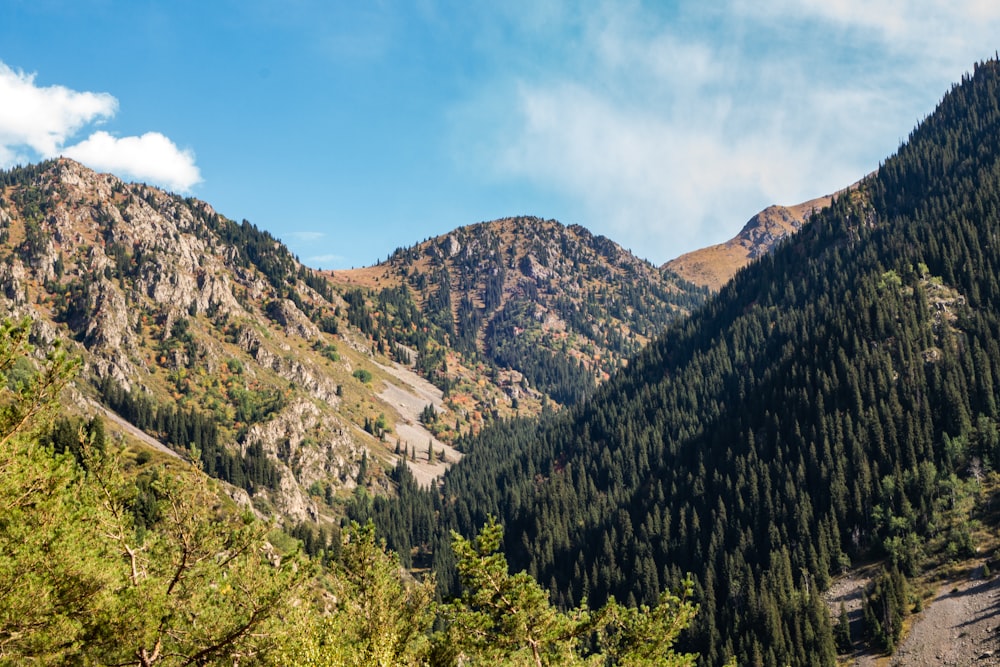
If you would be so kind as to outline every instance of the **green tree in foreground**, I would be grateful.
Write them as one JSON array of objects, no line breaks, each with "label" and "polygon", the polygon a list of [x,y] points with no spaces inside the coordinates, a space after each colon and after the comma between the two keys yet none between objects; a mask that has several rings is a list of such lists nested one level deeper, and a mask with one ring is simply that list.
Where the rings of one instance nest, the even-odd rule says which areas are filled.
[{"label": "green tree in foreground", "polygon": [[277,653],[273,664],[309,667],[406,667],[426,664],[429,647],[429,635],[434,619],[434,582],[432,578],[423,582],[405,581],[397,556],[386,549],[384,541],[377,539],[372,523],[360,528],[355,522],[344,532],[340,561],[334,568],[327,582],[333,601],[328,613],[307,612],[301,621],[305,629]]},{"label": "green tree in foreground", "polygon": [[691,586],[689,581],[682,596],[664,593],[656,607],[625,608],[612,600],[599,610],[589,610],[586,605],[564,612],[558,610],[550,603],[548,594],[526,573],[509,574],[506,558],[499,550],[504,530],[492,519],[472,541],[453,533],[453,545],[463,592],[459,599],[444,607],[441,616],[447,628],[436,636],[434,663],[444,665],[522,665],[540,667],[547,665],[603,665],[681,667],[695,664],[696,656],[676,653],[672,645],[695,616],[698,607],[687,599]]},{"label": "green tree in foreground", "polygon": [[60,393],[72,377],[76,365],[56,350],[41,362],[28,343],[30,322],[0,323],[0,664],[94,664],[156,666],[263,664],[316,667],[496,665],[608,665],[677,667],[694,664],[694,656],[676,654],[671,646],[697,610],[686,598],[665,594],[656,608],[625,609],[613,601],[595,612],[584,606],[563,613],[551,605],[547,593],[526,573],[511,574],[499,548],[503,529],[492,520],[473,541],[454,536],[454,549],[464,590],[460,599],[446,605],[434,604],[434,580],[411,581],[370,525],[345,529],[339,561],[323,576],[297,555],[284,555],[268,537],[269,526],[235,510],[209,478],[186,464],[151,466],[127,464],[122,451],[97,445],[104,428],[79,426],[79,447],[65,431],[54,439],[53,420]]},{"label": "green tree in foreground", "polygon": [[455,535],[454,544],[464,591],[461,598],[445,605],[433,603],[434,581],[407,581],[396,557],[375,534],[371,523],[364,527],[354,524],[345,531],[341,560],[326,581],[328,610],[321,613],[311,608],[301,609],[301,617],[294,621],[301,631],[287,636],[281,649],[272,654],[268,664],[310,667],[473,666],[621,665],[627,667],[687,667],[695,663],[696,656],[676,653],[672,647],[680,632],[687,627],[697,610],[688,599],[690,581],[683,597],[665,594],[656,608],[624,608],[613,601],[596,612],[584,606],[564,613],[551,606],[547,594],[527,573],[510,574],[505,557],[497,552],[503,529],[492,520],[473,541]]},{"label": "green tree in foreground", "polygon": [[301,588],[309,569],[294,555],[283,558],[267,540],[268,527],[247,514],[241,515],[222,505],[208,478],[198,473],[179,475],[163,471],[152,485],[159,504],[159,519],[150,531],[136,530],[132,513],[126,508],[129,498],[115,495],[132,489],[112,477],[97,480],[104,494],[105,520],[102,525],[103,535],[117,547],[119,570],[112,603],[105,607],[98,621],[101,659],[109,664],[164,665],[212,664],[259,657],[273,647],[283,630],[283,616],[292,597]]},{"label": "green tree in foreground", "polygon": [[136,477],[123,472],[120,452],[102,453],[82,437],[80,448],[57,455],[43,437],[51,427],[60,392],[72,378],[76,365],[56,348],[38,365],[29,344],[30,321],[0,324],[0,663],[156,665],[229,664],[263,655],[284,630],[279,621],[298,591],[306,571],[295,558],[282,560],[266,540],[266,526],[223,506],[209,480],[195,470],[176,466],[160,469],[154,487],[159,518],[152,526],[138,526],[129,505],[136,495]]},{"label": "green tree in foreground", "polygon": [[92,609],[105,603],[107,589],[114,578],[104,565],[115,557],[97,535],[97,501],[81,470],[75,466],[72,455],[55,456],[38,445],[38,438],[52,418],[59,394],[71,376],[75,365],[58,348],[48,355],[40,372],[36,370],[29,341],[30,321],[0,323],[0,602],[0,663],[34,660],[38,664],[58,664],[79,650]]}]

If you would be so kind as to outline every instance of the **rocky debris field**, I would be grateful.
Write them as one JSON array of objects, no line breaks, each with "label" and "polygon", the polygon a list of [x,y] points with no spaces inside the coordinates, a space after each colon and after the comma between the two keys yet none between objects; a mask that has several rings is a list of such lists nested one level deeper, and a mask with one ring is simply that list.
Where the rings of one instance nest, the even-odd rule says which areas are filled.
[{"label": "rocky debris field", "polygon": [[[849,664],[855,667],[885,667],[1000,666],[1000,576],[984,578],[982,567],[973,570],[969,577],[961,580],[952,580],[940,585],[933,597],[925,602],[924,610],[909,619],[909,630],[894,655],[888,657],[868,653],[855,655]],[[865,577],[852,577],[840,587],[850,613],[860,606],[860,594],[853,596],[854,590],[864,585]]]}]

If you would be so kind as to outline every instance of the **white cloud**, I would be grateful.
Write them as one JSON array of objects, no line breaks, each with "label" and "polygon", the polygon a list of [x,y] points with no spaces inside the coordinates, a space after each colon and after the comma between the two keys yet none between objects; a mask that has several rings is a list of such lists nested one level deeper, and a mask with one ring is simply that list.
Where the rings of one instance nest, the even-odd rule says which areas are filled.
[{"label": "white cloud", "polygon": [[523,68],[504,81],[489,80],[456,115],[456,126],[466,133],[455,143],[503,179],[524,180],[580,204],[578,222],[657,262],[733,236],[744,221],[767,204],[796,204],[847,186],[877,167],[975,60],[992,56],[995,46],[983,47],[1000,32],[1000,5],[984,0],[886,0],[875,5],[861,0],[776,0],[764,3],[731,0],[725,8],[682,2],[676,12],[637,2],[607,4],[579,17],[579,28],[547,67]]},{"label": "white cloud", "polygon": [[185,192],[202,180],[192,151],[179,149],[170,139],[157,132],[149,132],[142,135],[117,138],[103,131],[98,131],[82,142],[62,150],[63,154],[100,171],[109,171],[133,180],[148,181],[162,185],[170,189]]},{"label": "white cloud", "polygon": [[872,29],[882,33],[886,38],[903,39],[904,43],[911,44],[918,38],[928,37],[931,30],[939,36],[948,35],[958,30],[966,31],[971,28],[979,32],[989,28],[981,23],[1000,19],[1000,6],[991,0],[880,0],[876,3],[866,0],[783,0],[776,2],[760,3],[758,7],[772,14],[796,15],[814,15],[843,25]]},{"label": "white cloud", "polygon": [[43,156],[53,156],[67,139],[88,123],[113,116],[117,110],[118,104],[114,97],[106,93],[77,92],[61,86],[40,87],[35,84],[33,75],[14,71],[0,61],[0,133],[0,158],[13,156],[15,147],[27,147]]},{"label": "white cloud", "polygon": [[309,266],[316,267],[328,267],[343,262],[344,258],[342,255],[336,254],[322,254],[308,257],[302,261]]},{"label": "white cloud", "polygon": [[811,20],[825,24],[828,29],[849,31],[857,39],[872,39],[880,43],[885,52],[911,58],[909,66],[925,75],[933,73],[954,76],[955,68],[964,71],[971,68],[973,62],[993,55],[996,48],[996,36],[1000,26],[1000,4],[992,0],[880,0],[876,3],[866,0],[775,0],[763,3],[746,0],[733,0],[733,10],[746,16],[784,21]]},{"label": "white cloud", "polygon": [[104,131],[97,131],[78,143],[68,145],[87,125],[106,121],[114,116],[118,109],[118,99],[107,93],[80,92],[61,86],[38,86],[34,75],[15,71],[0,61],[0,167],[7,167],[17,163],[65,155],[101,171],[109,171],[125,178],[150,182],[180,191],[187,191],[202,180],[192,151],[179,149],[169,138],[158,132],[149,132],[142,135],[117,138]]},{"label": "white cloud", "polygon": [[[640,255],[659,263],[706,242],[706,238],[720,241],[735,233],[735,226],[762,207],[761,202],[774,203],[789,191],[812,192],[803,199],[827,193],[809,191],[810,185],[823,181],[827,162],[808,159],[813,147],[797,145],[795,136],[784,136],[778,126],[734,136],[717,128],[715,123],[725,112],[709,113],[705,123],[676,123],[649,110],[626,110],[577,85],[558,88],[522,88],[517,104],[524,122],[505,149],[500,150],[498,168],[510,174],[544,182],[580,200],[588,215],[587,227],[607,234]],[[841,169],[832,175],[833,190],[863,175]]]}]

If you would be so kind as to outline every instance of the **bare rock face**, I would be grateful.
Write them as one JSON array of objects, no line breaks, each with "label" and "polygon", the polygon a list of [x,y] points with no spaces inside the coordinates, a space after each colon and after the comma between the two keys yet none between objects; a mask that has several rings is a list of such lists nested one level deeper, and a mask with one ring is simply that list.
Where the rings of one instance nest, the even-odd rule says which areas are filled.
[{"label": "bare rock face", "polygon": [[[261,490],[277,513],[289,521],[318,520],[320,511],[306,490],[317,483],[326,488],[353,487],[364,449],[337,412],[337,382],[328,375],[329,360],[315,351],[331,345],[311,318],[332,317],[341,302],[327,290],[322,294],[305,283],[308,273],[278,241],[245,222],[241,226],[220,216],[208,204],[92,171],[72,161],[63,159],[25,170],[0,201],[0,303],[9,314],[30,314],[44,340],[67,340],[85,360],[83,381],[113,379],[124,391],[141,391],[151,405],[218,416],[221,435],[218,445],[235,456],[261,450],[281,473],[273,488]],[[244,505],[255,501],[243,490],[233,486],[231,495]],[[190,444],[182,440],[169,446],[185,450]],[[262,410],[269,400],[279,407]]]},{"label": "bare rock face", "polygon": [[84,326],[84,339],[89,348],[117,349],[125,346],[128,342],[130,331],[125,297],[121,290],[117,289],[107,280],[100,279],[88,286],[87,301],[87,309],[93,314]]},{"label": "bare rock face", "polygon": [[530,253],[525,255],[521,262],[520,268],[523,274],[527,277],[537,280],[542,280],[548,277],[551,272],[543,266],[533,254]]},{"label": "bare rock face", "polygon": [[215,312],[225,317],[239,312],[242,308],[234,296],[233,291],[233,285],[228,274],[220,271],[210,273],[202,270],[198,273],[196,282],[198,291],[194,298],[194,302],[197,312]]},{"label": "bare rock face", "polygon": [[311,369],[301,362],[289,356],[280,355],[267,345],[260,335],[251,327],[242,327],[236,343],[260,365],[273,371],[286,380],[304,389],[311,395],[332,405],[338,402],[335,383],[321,373]]},{"label": "bare rock face", "polygon": [[457,255],[462,249],[462,245],[454,235],[449,235],[447,238],[446,252],[449,257],[453,257]]},{"label": "bare rock face", "polygon": [[271,318],[285,328],[285,333],[290,336],[295,336],[311,340],[319,337],[319,330],[297,307],[290,299],[279,299],[271,302],[268,306],[267,312]]},{"label": "bare rock face", "polygon": [[8,263],[0,264],[0,287],[5,298],[9,300],[13,305],[22,305],[26,303],[26,282],[27,272],[23,264],[19,259],[15,257]]},{"label": "bare rock face", "polygon": [[322,413],[313,402],[299,399],[287,407],[276,417],[265,423],[252,427],[243,445],[244,451],[256,445],[262,447],[272,460],[277,461],[282,474],[279,487],[271,493],[271,501],[282,515],[294,521],[317,520],[319,515],[315,501],[303,491],[314,483],[337,478],[346,488],[353,488],[358,465],[363,449],[344,437],[341,431],[330,431],[324,427]]}]

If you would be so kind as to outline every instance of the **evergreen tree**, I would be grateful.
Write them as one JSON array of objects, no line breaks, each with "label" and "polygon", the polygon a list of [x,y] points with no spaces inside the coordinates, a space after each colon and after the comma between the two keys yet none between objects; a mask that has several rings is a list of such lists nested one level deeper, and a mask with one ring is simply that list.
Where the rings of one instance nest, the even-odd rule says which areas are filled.
[{"label": "evergreen tree", "polygon": [[839,653],[847,653],[851,651],[853,647],[851,636],[850,623],[846,608],[842,601],[839,610],[838,621],[834,628],[834,639]]}]

